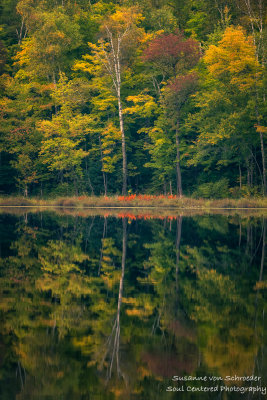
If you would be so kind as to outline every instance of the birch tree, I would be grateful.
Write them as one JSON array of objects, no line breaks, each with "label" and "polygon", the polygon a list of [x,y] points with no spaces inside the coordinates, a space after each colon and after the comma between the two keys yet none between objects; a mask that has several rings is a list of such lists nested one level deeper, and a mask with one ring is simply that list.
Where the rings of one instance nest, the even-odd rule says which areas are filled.
[{"label": "birch tree", "polygon": [[122,162],[123,160],[122,171],[123,180],[122,191],[124,196],[127,191],[127,157],[126,140],[123,111],[122,87],[124,76],[124,71],[129,68],[130,62],[136,51],[138,44],[141,40],[143,31],[138,26],[142,19],[142,16],[136,7],[118,8],[116,12],[104,19],[100,29],[100,38],[97,44],[88,43],[92,53],[83,57],[84,61],[76,62],[75,69],[81,69],[90,73],[95,76],[101,76],[105,74],[109,76],[113,92],[117,101],[119,125],[120,129],[122,150]]}]

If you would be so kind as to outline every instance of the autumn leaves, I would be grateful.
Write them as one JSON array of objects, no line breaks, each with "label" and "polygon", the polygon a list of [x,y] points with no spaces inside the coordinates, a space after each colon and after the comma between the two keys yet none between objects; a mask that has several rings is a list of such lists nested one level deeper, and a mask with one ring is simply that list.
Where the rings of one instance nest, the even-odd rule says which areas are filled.
[{"label": "autumn leaves", "polygon": [[[231,16],[225,11],[223,20],[211,26],[208,34],[200,33],[197,18],[205,15],[197,13],[193,19],[194,9],[186,11],[184,23],[179,15],[163,4],[159,9],[150,4],[134,6],[96,2],[87,9],[82,0],[77,3],[53,6],[49,3],[35,4],[20,0],[17,9],[22,19],[20,40],[9,68],[14,75],[6,73],[2,75],[1,120],[3,136],[3,148],[7,156],[7,170],[15,176],[19,190],[25,194],[41,194],[45,185],[47,194],[111,194],[146,193],[203,196],[211,197],[266,193],[265,151],[264,136],[266,128],[264,117],[266,111],[263,44],[261,31],[249,33],[249,26],[241,27],[242,19],[235,10],[235,25],[231,25]],[[207,15],[206,28],[215,11],[211,9]],[[219,190],[211,190],[217,183]]]}]

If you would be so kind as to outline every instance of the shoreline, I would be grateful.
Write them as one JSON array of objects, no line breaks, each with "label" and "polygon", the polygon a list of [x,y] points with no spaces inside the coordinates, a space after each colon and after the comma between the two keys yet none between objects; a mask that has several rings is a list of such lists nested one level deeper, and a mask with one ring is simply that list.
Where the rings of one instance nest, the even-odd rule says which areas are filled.
[{"label": "shoreline", "polygon": [[198,199],[187,197],[178,198],[175,196],[132,195],[128,196],[114,196],[106,197],[102,196],[96,197],[89,196],[67,197],[62,197],[43,199],[35,197],[29,198],[14,196],[0,196],[0,207],[50,207],[73,208],[85,209],[86,208],[133,208],[143,208],[176,209],[200,209],[204,210],[221,209],[267,209],[267,197],[263,198],[219,199]]},{"label": "shoreline", "polygon": [[115,197],[83,197],[63,197],[51,199],[45,199],[31,198],[27,199],[20,197],[0,197],[0,212],[12,214],[24,214],[28,212],[37,213],[41,211],[54,212],[61,215],[69,215],[87,217],[96,215],[103,216],[126,217],[130,219],[147,218],[166,218],[175,219],[179,216],[216,215],[223,215],[247,217],[250,216],[267,217],[267,199],[225,199],[215,200],[184,198],[179,199],[175,198],[170,199],[166,198],[153,198],[148,200],[140,199],[134,199],[130,201],[122,201]]},{"label": "shoreline", "polygon": [[103,209],[107,210],[118,209],[118,210],[123,209],[153,209],[170,210],[175,210],[179,211],[180,210],[184,211],[189,210],[189,211],[194,210],[204,211],[223,210],[266,210],[267,212],[267,207],[207,207],[209,208],[203,207],[184,207],[184,208],[177,206],[178,207],[172,206],[115,206],[85,206],[81,207],[75,206],[70,206],[48,205],[12,205],[0,204],[0,208],[48,208],[55,209],[53,208],[68,209],[79,209],[77,210],[86,209]]}]

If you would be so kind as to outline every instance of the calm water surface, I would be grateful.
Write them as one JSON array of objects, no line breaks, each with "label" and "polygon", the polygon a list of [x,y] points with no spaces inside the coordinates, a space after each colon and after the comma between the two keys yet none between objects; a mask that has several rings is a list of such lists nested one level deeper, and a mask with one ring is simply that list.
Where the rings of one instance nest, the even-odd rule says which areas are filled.
[{"label": "calm water surface", "polygon": [[[0,400],[53,399],[57,400],[140,399],[267,399],[264,389],[267,385],[266,284],[266,262],[265,258],[266,224],[263,218],[231,216],[206,216],[161,218],[103,217],[60,216],[51,212],[17,214],[1,214],[0,315]],[[172,377],[199,377],[207,381],[174,381]],[[257,381],[228,381],[229,377],[259,377]],[[254,386],[255,392],[240,392]]]}]

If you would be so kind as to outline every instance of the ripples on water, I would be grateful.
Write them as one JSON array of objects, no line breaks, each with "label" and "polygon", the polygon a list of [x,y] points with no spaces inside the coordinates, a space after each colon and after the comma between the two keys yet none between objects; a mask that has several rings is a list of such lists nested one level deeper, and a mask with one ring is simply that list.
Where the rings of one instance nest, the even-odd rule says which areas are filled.
[{"label": "ripples on water", "polygon": [[[124,399],[236,399],[265,398],[264,391],[260,395],[260,388],[253,397],[251,392],[240,393],[241,388],[266,386],[267,359],[266,354],[266,263],[265,257],[266,223],[263,217],[229,216],[216,215],[183,217],[179,215],[165,216],[120,214],[116,217],[100,216],[62,216],[51,212],[25,213],[19,215],[1,214],[0,319],[0,398],[4,400],[21,399]],[[258,381],[231,381],[228,377],[260,376]],[[203,377],[192,382],[184,377]],[[197,392],[188,391],[189,386],[194,387]],[[209,389],[201,393],[201,386]]]}]

